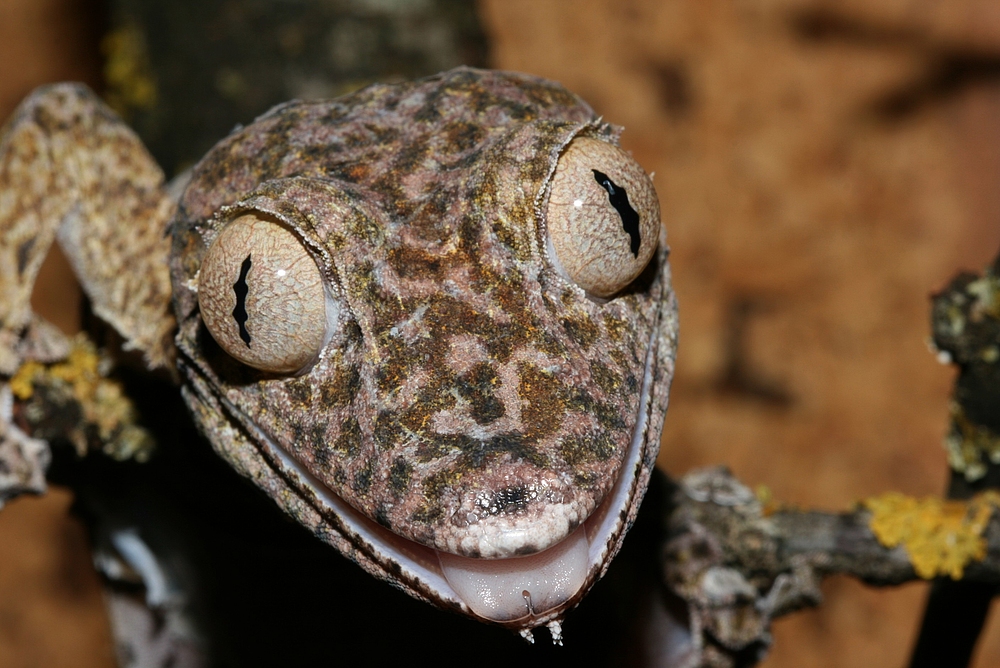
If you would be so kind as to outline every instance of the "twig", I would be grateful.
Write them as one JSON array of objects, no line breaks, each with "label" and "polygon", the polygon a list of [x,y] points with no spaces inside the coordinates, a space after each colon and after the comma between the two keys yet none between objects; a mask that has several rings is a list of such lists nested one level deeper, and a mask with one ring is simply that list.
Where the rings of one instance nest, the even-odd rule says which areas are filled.
[{"label": "twig", "polygon": [[[963,582],[1000,584],[1000,524],[990,499],[940,506],[945,522],[915,501],[890,512],[875,502],[841,513],[766,508],[751,490],[732,476],[727,469],[719,467],[691,472],[676,485],[666,515],[666,535],[662,557],[665,581],[670,591],[687,603],[691,641],[698,651],[693,653],[689,666],[744,666],[762,658],[771,643],[769,625],[775,617],[822,602],[818,584],[824,576],[836,573],[847,574],[879,587],[920,579],[910,551],[905,544],[886,547],[886,535],[877,535],[872,529],[873,520],[896,513],[904,526],[906,522],[905,507],[917,508],[929,530],[953,531],[952,540],[943,534],[939,546],[971,539],[982,541],[982,558],[943,552],[931,575],[960,560]],[[901,534],[906,541],[922,529],[920,520]],[[949,518],[959,523],[949,529]]]}]

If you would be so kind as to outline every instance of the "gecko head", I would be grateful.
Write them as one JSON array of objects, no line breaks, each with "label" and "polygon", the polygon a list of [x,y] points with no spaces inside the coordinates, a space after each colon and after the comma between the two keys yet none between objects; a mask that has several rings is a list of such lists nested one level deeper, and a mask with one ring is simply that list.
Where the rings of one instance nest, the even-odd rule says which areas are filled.
[{"label": "gecko head", "polygon": [[[523,76],[461,69],[415,84],[367,89],[347,100],[282,106],[224,141],[197,166],[175,226],[174,280],[180,328],[178,342],[188,401],[217,451],[303,523],[369,571],[399,584],[414,595],[495,622],[526,629],[558,618],[604,573],[638,507],[655,457],[673,362],[675,315],[656,197],[646,173],[617,146],[617,130],[601,123],[581,101],[554,84]],[[246,167],[251,157],[276,148],[267,165]]]}]

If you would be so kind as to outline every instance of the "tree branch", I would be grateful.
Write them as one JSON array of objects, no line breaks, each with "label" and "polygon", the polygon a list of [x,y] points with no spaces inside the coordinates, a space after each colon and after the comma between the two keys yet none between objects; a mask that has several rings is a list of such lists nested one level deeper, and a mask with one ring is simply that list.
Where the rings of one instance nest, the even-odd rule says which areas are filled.
[{"label": "tree branch", "polygon": [[[688,624],[695,648],[689,666],[734,666],[751,664],[764,656],[771,642],[769,627],[773,618],[822,602],[818,583],[827,575],[841,572],[876,586],[893,585],[919,579],[910,550],[903,544],[888,548],[871,527],[873,518],[899,520],[903,537],[922,550],[958,543],[958,553],[941,552],[935,574],[964,559],[963,582],[1000,583],[1000,524],[991,498],[966,502],[917,501],[896,495],[913,507],[917,520],[910,523],[905,511],[884,506],[884,498],[843,513],[768,508],[723,466],[691,472],[675,485],[666,512],[666,535],[661,556],[666,587],[687,604]],[[961,552],[961,544],[971,541],[979,541],[986,550],[980,560]],[[932,533],[941,530],[939,543],[920,542],[922,529]],[[928,508],[939,508],[940,517]]]}]

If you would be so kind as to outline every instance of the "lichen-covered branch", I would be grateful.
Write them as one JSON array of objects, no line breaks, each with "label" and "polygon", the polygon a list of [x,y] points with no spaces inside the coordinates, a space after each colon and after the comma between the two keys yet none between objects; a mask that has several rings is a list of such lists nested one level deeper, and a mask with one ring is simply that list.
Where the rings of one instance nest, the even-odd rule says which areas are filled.
[{"label": "lichen-covered branch", "polygon": [[[999,255],[980,277],[966,272],[956,276],[943,291],[934,296],[931,314],[932,339],[942,361],[952,362],[959,368],[953,398],[950,404],[951,428],[945,440],[951,472],[947,494],[951,499],[966,499],[989,490],[1000,490],[1000,335],[1000,259]],[[920,631],[911,656],[910,668],[929,668],[940,665],[968,665],[994,596],[1000,588],[940,579],[932,585]]]},{"label": "lichen-covered branch", "polygon": [[996,494],[977,497],[967,502],[936,499],[919,500],[894,493],[870,499],[847,512],[831,513],[771,507],[722,467],[693,471],[676,484],[666,516],[666,534],[662,556],[665,583],[669,590],[687,603],[692,641],[699,651],[694,653],[691,666],[733,666],[761,658],[770,644],[769,625],[775,617],[821,602],[819,583],[824,576],[836,573],[851,575],[873,585],[890,585],[943,575],[987,583],[1000,583],[1000,522],[995,511],[1000,500]]},{"label": "lichen-covered branch", "polygon": [[937,578],[912,665],[965,665],[1000,577],[1000,429],[1000,257],[980,276],[963,272],[933,299],[931,319],[933,341],[942,361],[956,364],[960,370],[950,411],[953,425],[945,442],[952,473],[947,499],[914,499],[894,492],[867,500],[848,512],[829,513],[774,507],[765,503],[723,468],[694,471],[677,484],[665,514],[667,524],[662,559],[666,587],[686,604],[690,643],[685,666],[748,666],[763,657],[771,641],[768,627],[773,618],[820,601],[819,582],[826,574],[843,573],[873,585],[895,585],[912,580]]},{"label": "lichen-covered branch", "polygon": [[134,459],[141,462],[148,458],[154,446],[152,436],[136,423],[137,416],[131,400],[126,396],[120,383],[108,378],[112,365],[111,360],[100,354],[92,342],[82,334],[72,339],[65,359],[47,364],[34,361],[26,361],[10,379],[9,385],[14,397],[14,419],[35,437],[48,441],[64,439],[71,443],[82,458],[89,449],[98,449],[117,460]]},{"label": "lichen-covered branch", "polygon": [[6,501],[24,493],[42,493],[46,489],[45,474],[51,459],[49,442],[69,442],[80,458],[92,450],[98,450],[116,460],[132,459],[141,462],[149,458],[155,443],[149,432],[138,424],[136,411],[120,383],[108,377],[112,363],[83,335],[79,335],[48,356],[52,361],[29,360],[23,363],[10,378],[0,384],[0,509]]},{"label": "lichen-covered branch", "polygon": [[997,487],[1000,482],[1000,255],[981,277],[967,272],[957,275],[942,292],[934,296],[931,319],[933,342],[943,361],[953,362],[960,369],[951,406],[951,429],[946,441],[950,465],[954,471],[964,477],[963,489],[955,489],[953,496],[965,496],[986,487]]}]

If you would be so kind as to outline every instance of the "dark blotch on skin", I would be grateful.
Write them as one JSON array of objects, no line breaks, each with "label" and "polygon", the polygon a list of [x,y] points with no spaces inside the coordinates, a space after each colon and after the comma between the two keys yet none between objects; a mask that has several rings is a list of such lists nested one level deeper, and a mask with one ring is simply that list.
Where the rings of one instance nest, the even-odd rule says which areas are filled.
[{"label": "dark blotch on skin", "polygon": [[626,335],[630,328],[629,323],[625,320],[621,318],[606,314],[603,319],[604,327],[612,341],[617,342],[621,342]]},{"label": "dark blotch on skin", "polygon": [[518,394],[521,401],[521,417],[529,438],[540,439],[558,430],[562,424],[566,409],[560,382],[550,373],[546,372],[534,365],[525,363],[519,366],[519,381]]},{"label": "dark blotch on skin", "polygon": [[312,388],[309,383],[300,379],[292,379],[285,383],[285,386],[293,400],[299,404],[308,404],[312,399]]},{"label": "dark blotch on skin", "polygon": [[575,436],[570,436],[563,439],[559,445],[560,452],[567,463],[572,466],[576,466],[595,461],[607,461],[615,452],[615,446],[609,435],[603,432],[599,432],[585,437]]},{"label": "dark blotch on skin", "polygon": [[528,443],[522,434],[515,432],[497,435],[485,440],[470,439],[470,443],[465,447],[459,462],[459,469],[480,469],[489,461],[501,454],[508,454],[514,460],[522,460],[527,461],[539,468],[545,468],[548,464],[546,457],[539,452],[534,446]]},{"label": "dark blotch on skin", "polygon": [[637,259],[641,243],[639,220],[639,215],[632,207],[629,202],[627,193],[624,188],[616,184],[606,175],[598,170],[592,170],[596,180],[608,193],[610,203],[617,211],[622,220],[623,228],[630,238],[630,250]]},{"label": "dark blotch on skin", "polygon": [[387,449],[392,449],[401,439],[405,437],[405,430],[396,418],[389,412],[384,411],[379,413],[374,422],[373,433],[373,440],[380,447]]},{"label": "dark blotch on skin", "polygon": [[610,359],[617,365],[622,368],[631,368],[634,364],[637,368],[639,361],[634,352],[630,355],[620,349],[612,349],[609,353]]},{"label": "dark blotch on skin", "polygon": [[[419,523],[435,523],[444,513],[440,503],[442,495],[457,484],[465,474],[481,469],[504,454],[516,461],[526,461],[543,470],[549,463],[548,459],[526,440],[522,434],[514,432],[495,436],[485,440],[475,439],[463,434],[454,435],[438,439],[432,444],[427,444],[437,451],[458,449],[461,453],[454,467],[440,471],[427,477],[423,484],[424,503],[411,516],[412,521]],[[424,452],[420,458],[428,456]]]},{"label": "dark blotch on skin", "polygon": [[374,470],[374,461],[370,460],[355,476],[352,486],[354,492],[361,496],[366,496],[371,487]]},{"label": "dark blotch on skin", "polygon": [[612,395],[620,391],[621,385],[621,377],[609,368],[609,367],[598,360],[593,360],[589,363],[591,376],[598,386],[603,390],[606,395]]},{"label": "dark blotch on skin", "polygon": [[246,323],[249,317],[245,307],[245,302],[249,289],[246,280],[249,271],[251,267],[251,254],[249,254],[242,263],[240,276],[233,286],[237,300],[236,305],[231,313],[238,324],[240,337],[249,349],[251,342],[251,338],[246,328]]},{"label": "dark blotch on skin", "polygon": [[374,516],[376,522],[385,528],[391,531],[392,527],[390,515],[390,509],[384,504],[377,506]]},{"label": "dark blotch on skin", "polygon": [[561,323],[572,340],[583,348],[587,348],[596,340],[599,335],[599,329],[590,321],[583,318],[574,318],[566,317],[561,319]]},{"label": "dark blotch on skin", "polygon": [[347,476],[345,471],[339,466],[337,466],[334,471],[333,477],[334,481],[337,485],[344,485],[347,480]]},{"label": "dark blotch on skin", "polygon": [[445,469],[427,477],[423,484],[424,494],[425,498],[430,501],[437,501],[448,489],[453,487],[461,479],[462,473],[453,470]]},{"label": "dark blotch on skin", "polygon": [[438,279],[442,264],[439,256],[433,255],[423,250],[404,246],[399,248],[391,249],[388,253],[388,263],[393,267],[400,278],[419,278]]},{"label": "dark blotch on skin", "polygon": [[485,133],[477,124],[462,120],[449,123],[443,130],[443,134],[446,140],[446,144],[450,153],[458,153],[466,151],[476,147],[482,140]]},{"label": "dark blotch on skin", "polygon": [[23,274],[27,266],[31,251],[36,241],[36,238],[32,238],[27,240],[18,247],[17,254],[18,274]]},{"label": "dark blotch on skin", "polygon": [[461,472],[448,469],[430,475],[425,479],[422,486],[424,501],[411,516],[411,521],[422,524],[433,524],[443,516],[444,512],[440,502],[441,497],[448,489],[453,488],[462,477]]},{"label": "dark blotch on skin", "polygon": [[440,241],[441,237],[440,221],[446,219],[450,201],[454,198],[452,194],[454,189],[436,185],[427,189],[426,197],[416,209],[408,220],[408,224],[415,234],[426,241]]},{"label": "dark blotch on skin", "polygon": [[412,141],[398,150],[394,163],[394,167],[401,173],[412,173],[416,171],[424,160],[431,152],[431,151],[426,139]]},{"label": "dark blotch on skin", "polygon": [[361,380],[359,371],[355,365],[343,365],[337,369],[337,374],[332,382],[324,384],[321,388],[321,398],[322,408],[327,409],[348,405],[352,399],[359,392],[361,385]]},{"label": "dark blotch on skin", "polygon": [[471,405],[471,415],[478,424],[484,425],[489,424],[503,416],[505,412],[505,408],[503,404],[497,397],[495,393],[499,383],[499,379],[494,369],[488,363],[482,363],[477,365],[467,374],[458,381],[457,390],[462,397],[470,401]]},{"label": "dark blotch on skin", "polygon": [[394,461],[389,472],[389,486],[393,493],[397,498],[403,495],[408,489],[413,469],[413,466],[401,457],[397,457]]},{"label": "dark blotch on skin", "polygon": [[315,459],[318,464],[324,467],[329,466],[332,456],[332,449],[326,444],[326,431],[324,426],[320,425],[314,425],[307,429],[300,425],[293,425],[292,428],[296,443],[308,443],[315,454]]},{"label": "dark blotch on skin", "polygon": [[447,455],[455,451],[464,451],[470,448],[477,441],[466,434],[446,434],[421,442],[416,451],[417,461],[422,464]]},{"label": "dark blotch on skin", "polygon": [[324,174],[331,178],[335,178],[354,183],[359,183],[369,178],[370,174],[370,167],[366,164],[345,164],[333,163],[324,166]]},{"label": "dark blotch on skin", "polygon": [[443,510],[439,504],[424,504],[415,511],[410,518],[412,522],[422,524],[434,524],[437,520],[443,516]]},{"label": "dark blotch on skin", "polygon": [[626,426],[625,420],[615,406],[597,400],[591,395],[582,389],[577,389],[568,391],[567,406],[593,416],[601,426],[608,430],[623,430]]},{"label": "dark blotch on skin", "polygon": [[360,426],[356,418],[351,416],[341,427],[340,432],[333,444],[332,449],[349,457],[353,457],[359,452],[362,436]]}]

